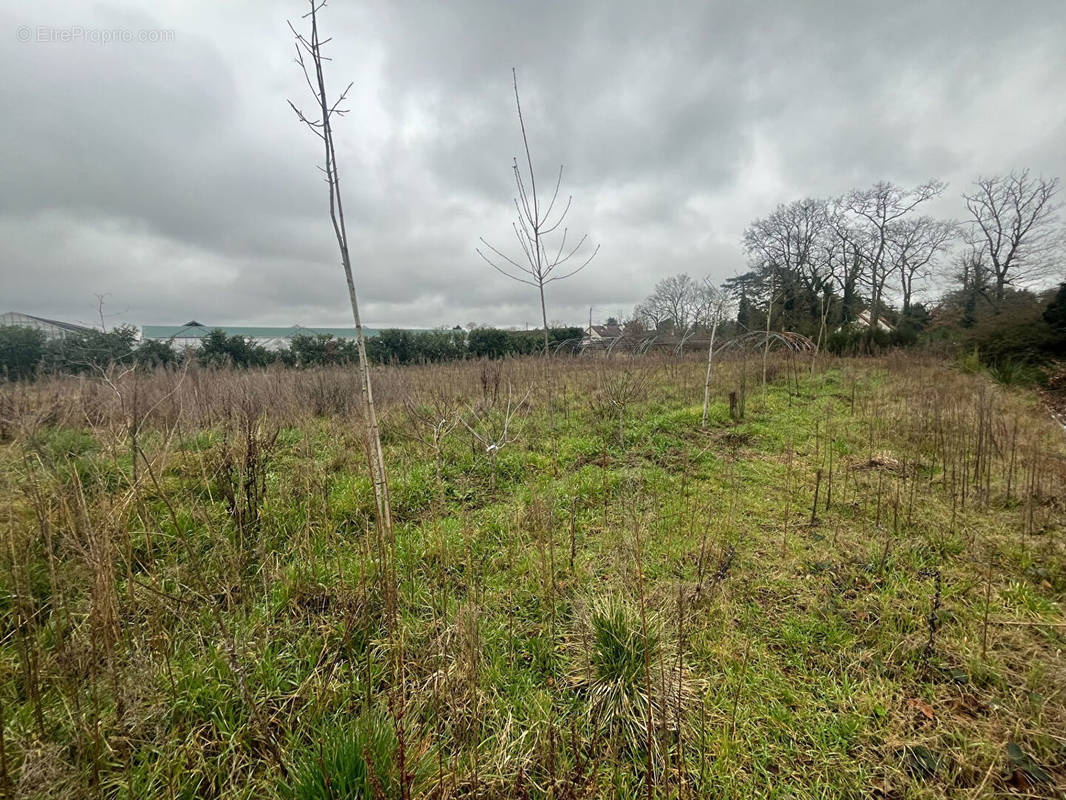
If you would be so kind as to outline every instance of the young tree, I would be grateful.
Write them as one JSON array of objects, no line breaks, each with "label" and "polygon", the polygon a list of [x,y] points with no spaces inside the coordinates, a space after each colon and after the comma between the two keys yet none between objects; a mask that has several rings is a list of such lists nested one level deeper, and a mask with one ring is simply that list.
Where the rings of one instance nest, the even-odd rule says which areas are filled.
[{"label": "young tree", "polygon": [[525,174],[516,156],[512,165],[517,194],[514,200],[516,219],[512,224],[513,231],[523,254],[512,258],[481,237],[480,241],[486,250],[476,248],[478,255],[500,273],[513,280],[535,287],[538,291],[542,313],[544,356],[549,356],[549,329],[544,289],[549,283],[571,277],[586,267],[599,251],[598,244],[584,260],[579,254],[587,240],[587,233],[574,244],[568,244],[568,229],[564,224],[572,203],[570,195],[560,210],[556,210],[564,168],[561,164],[555,185],[547,204],[539,191],[517,85],[517,72],[512,69],[513,85],[525,156]]},{"label": "young tree", "polygon": [[415,438],[433,450],[438,509],[438,513],[443,513],[445,509],[445,494],[443,478],[443,448],[445,440],[463,420],[458,398],[446,388],[440,385],[413,387],[405,396],[404,403],[411,429]]},{"label": "young tree", "polygon": [[726,292],[710,284],[709,280],[705,280],[705,292],[708,299],[708,316],[711,328],[707,359],[707,366],[705,378],[703,410],[702,414],[701,427],[706,427],[708,414],[714,350],[717,329],[720,322],[725,321],[731,311],[731,299]]},{"label": "young tree", "polygon": [[625,447],[624,426],[626,409],[645,395],[653,375],[653,369],[643,362],[629,362],[621,366],[612,365],[604,361],[600,368],[600,382],[601,396],[604,408],[608,413],[617,414],[618,425],[619,447]]},{"label": "young tree", "polygon": [[339,250],[355,326],[358,357],[368,435],[372,478],[378,527],[384,541],[391,545],[394,539],[386,469],[377,415],[372,390],[370,371],[349,251],[332,125],[333,118],[346,112],[342,106],[352,83],[334,100],[330,100],[325,86],[324,65],[327,60],[321,49],[330,39],[321,39],[317,23],[317,12],[325,5],[324,0],[309,0],[310,10],[304,18],[310,21],[309,35],[302,34],[290,23],[296,46],[296,59],[314,99],[316,110],[308,117],[292,101],[288,101],[298,118],[323,144],[325,161],[324,168],[329,193],[329,214]]},{"label": "young tree", "polygon": [[505,402],[501,407],[499,394],[486,395],[478,406],[468,405],[468,415],[460,413],[460,422],[483,447],[489,459],[494,488],[497,483],[497,473],[496,466],[499,453],[506,445],[514,442],[515,438],[510,431],[512,422],[517,414],[524,409],[533,387],[529,387],[521,398],[516,401],[510,382],[508,382]]},{"label": "young tree", "polygon": [[1056,226],[1056,215],[1061,205],[1055,202],[1059,186],[1059,178],[1033,178],[1027,169],[1006,175],[978,178],[975,191],[963,195],[971,218],[971,243],[982,251],[987,260],[992,277],[992,299],[996,307],[1003,302],[1008,287],[1023,288],[1046,276],[1061,245],[1061,235]]}]

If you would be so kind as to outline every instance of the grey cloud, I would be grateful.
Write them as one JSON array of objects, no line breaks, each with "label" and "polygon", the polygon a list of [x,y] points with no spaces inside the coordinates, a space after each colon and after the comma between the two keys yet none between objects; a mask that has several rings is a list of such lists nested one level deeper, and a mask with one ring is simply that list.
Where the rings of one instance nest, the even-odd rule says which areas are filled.
[{"label": "grey cloud", "polygon": [[[723,279],[745,267],[739,239],[746,223],[782,200],[835,193],[885,178],[909,185],[934,175],[952,184],[937,213],[961,215],[958,193],[978,174],[1029,165],[1037,173],[1064,174],[1066,5],[1057,0],[867,3],[547,2],[531,7],[508,3],[375,0],[327,7],[322,23],[334,40],[328,78],[334,92],[355,81],[338,139],[353,253],[367,323],[418,326],[462,323],[535,324],[540,314],[531,289],[497,275],[473,253],[479,237],[510,246],[511,159],[521,149],[509,72],[516,66],[541,181],[566,163],[564,189],[575,195],[571,225],[602,245],[600,255],[585,272],[549,289],[550,318],[575,323],[628,310],[663,276],[681,271]],[[96,293],[109,293],[108,303],[131,322],[341,323],[349,317],[328,218],[318,142],[297,124],[285,100],[307,103],[285,22],[304,13],[301,2],[160,0],[146,11],[130,0],[97,5],[49,0],[0,12],[0,107],[11,111],[0,130],[0,306],[63,318],[92,319]],[[63,25],[174,29],[174,41],[154,44],[19,43],[18,26]]]}]

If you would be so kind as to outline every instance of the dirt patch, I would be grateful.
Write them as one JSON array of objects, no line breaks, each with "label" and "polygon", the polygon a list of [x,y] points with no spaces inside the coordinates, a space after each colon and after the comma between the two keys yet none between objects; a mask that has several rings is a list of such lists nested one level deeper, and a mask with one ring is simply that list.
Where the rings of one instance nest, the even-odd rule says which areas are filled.
[{"label": "dirt patch", "polygon": [[1066,363],[1060,363],[1048,368],[1046,372],[1047,378],[1045,386],[1039,389],[1038,392],[1045,403],[1053,418],[1066,430]]},{"label": "dirt patch", "polygon": [[750,433],[737,432],[731,431],[725,433],[719,437],[719,441],[728,446],[735,449],[752,445],[756,438]]},{"label": "dirt patch", "polygon": [[889,451],[877,451],[869,458],[859,462],[850,464],[849,469],[854,471],[881,470],[899,473],[903,473],[905,469],[905,465]]}]

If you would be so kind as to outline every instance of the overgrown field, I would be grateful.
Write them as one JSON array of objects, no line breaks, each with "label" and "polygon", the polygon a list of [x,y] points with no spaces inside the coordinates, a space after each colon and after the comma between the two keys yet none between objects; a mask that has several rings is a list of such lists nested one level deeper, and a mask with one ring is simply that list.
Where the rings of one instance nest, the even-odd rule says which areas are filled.
[{"label": "overgrown field", "polygon": [[0,588],[0,796],[21,798],[872,797],[1060,796],[1066,786],[1066,464],[1063,435],[1032,393],[1005,389],[946,364],[896,358],[821,362],[773,356],[764,390],[761,354],[716,366],[707,427],[701,426],[704,367],[697,361],[559,360],[548,383],[539,359],[378,370],[374,388],[383,408],[396,541],[386,541],[375,525],[355,370],[133,372],[0,388]]}]

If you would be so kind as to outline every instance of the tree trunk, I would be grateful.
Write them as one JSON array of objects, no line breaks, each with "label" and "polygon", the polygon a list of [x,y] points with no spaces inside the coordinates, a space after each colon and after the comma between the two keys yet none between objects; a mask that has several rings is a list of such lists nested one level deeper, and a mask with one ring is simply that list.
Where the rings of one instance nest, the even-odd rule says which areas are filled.
[{"label": "tree trunk", "polygon": [[717,316],[713,321],[708,353],[704,392],[704,399],[701,426],[702,428],[706,428],[709,406],[710,389],[712,374],[714,346],[718,321]]},{"label": "tree trunk", "polygon": [[435,473],[438,496],[438,500],[440,507],[440,513],[443,513],[445,506],[445,499],[443,482],[442,477],[441,435],[435,430],[434,437]]},{"label": "tree trunk", "polygon": [[765,338],[762,363],[762,410],[766,411],[766,397],[767,367],[768,353],[770,341],[770,334],[771,320],[773,301],[772,282],[771,285],[771,291],[766,318]]},{"label": "tree trunk", "polygon": [[871,334],[876,330],[879,318],[881,299],[881,291],[878,282],[878,269],[875,265],[872,271],[873,285],[872,285],[869,327]]},{"label": "tree trunk", "polygon": [[[372,390],[371,376],[348,246],[337,162],[330,118],[332,110],[327,98],[323,66],[314,8],[311,9],[312,34],[310,49],[314,64],[318,106],[322,116],[320,133],[325,147],[326,172],[329,189],[330,216],[339,248],[355,327],[359,369],[370,450],[371,473],[375,499],[377,522],[380,533],[389,547],[394,544],[393,531],[386,470],[377,415]],[[388,597],[387,601],[392,612],[395,597]]]},{"label": "tree trunk", "polygon": [[1005,298],[1006,280],[1005,272],[1001,272],[1001,271],[996,264],[996,283],[995,287],[996,311],[998,314],[999,307]]},{"label": "tree trunk", "polygon": [[544,347],[544,355],[546,359],[549,357],[549,337],[548,324],[546,314],[546,308],[543,283],[539,284],[540,300],[542,312]]},{"label": "tree trunk", "polygon": [[831,307],[831,303],[827,303],[824,295],[820,297],[820,304],[819,313],[820,323],[818,337],[816,341],[811,363],[810,372],[810,377],[813,379],[814,372],[818,355],[826,332],[827,324],[827,318]]}]

